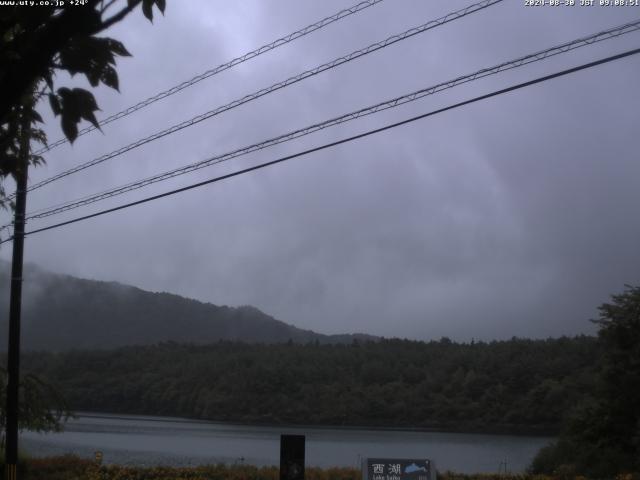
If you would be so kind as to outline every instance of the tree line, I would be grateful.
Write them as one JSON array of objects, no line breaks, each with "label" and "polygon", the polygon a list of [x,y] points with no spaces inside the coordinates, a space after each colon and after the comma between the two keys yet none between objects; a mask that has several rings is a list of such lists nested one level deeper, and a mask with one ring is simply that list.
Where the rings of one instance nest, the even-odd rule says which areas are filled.
[{"label": "tree line", "polygon": [[397,427],[466,431],[541,433],[557,433],[572,407],[584,400],[594,388],[593,381],[599,350],[595,337],[580,337],[539,340],[514,339],[507,341],[456,343],[446,338],[436,341],[383,340],[379,342],[354,342],[349,345],[296,344],[292,342],[274,345],[221,342],[208,345],[180,344],[171,342],[148,346],[125,347],[106,351],[75,351],[59,353],[28,353],[23,358],[24,368],[57,387],[73,409],[80,411],[180,416],[218,421],[259,423]]}]

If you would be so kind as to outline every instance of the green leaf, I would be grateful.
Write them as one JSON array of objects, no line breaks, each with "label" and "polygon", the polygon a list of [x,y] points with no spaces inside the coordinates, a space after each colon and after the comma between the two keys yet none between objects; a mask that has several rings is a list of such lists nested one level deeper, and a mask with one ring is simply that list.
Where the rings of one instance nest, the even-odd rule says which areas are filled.
[{"label": "green leaf", "polygon": [[95,98],[92,93],[86,90],[79,88],[73,88],[72,92],[81,108],[81,111],[89,110],[92,111],[99,110]]},{"label": "green leaf", "polygon": [[32,165],[36,166],[45,164],[45,161],[43,157],[39,155],[30,155],[29,162]]},{"label": "green leaf", "polygon": [[42,118],[40,114],[36,111],[35,110],[31,110],[30,115],[31,118],[30,118],[32,122],[35,122],[44,123]]},{"label": "green leaf", "polygon": [[142,5],[142,10],[145,17],[151,22],[153,22],[153,14],[152,7],[155,0],[143,0]]},{"label": "green leaf", "polygon": [[115,69],[111,66],[107,66],[103,71],[100,80],[106,85],[118,91],[119,91],[119,82],[117,73]]},{"label": "green leaf", "polygon": [[106,38],[107,44],[110,50],[117,55],[122,56],[131,56],[130,52],[128,51],[122,43],[116,40],[110,38]]},{"label": "green leaf", "polygon": [[60,102],[56,94],[55,93],[51,93],[48,95],[51,108],[55,116],[57,116],[61,113],[61,109]]},{"label": "green leaf", "polygon": [[96,129],[100,129],[100,126],[98,121],[93,111],[86,111],[81,114],[84,119],[92,123]]},{"label": "green leaf", "polygon": [[46,146],[47,144],[47,137],[45,133],[42,129],[31,129],[30,131],[30,135],[32,140],[40,143]]},{"label": "green leaf", "polygon": [[65,87],[60,87],[57,92],[63,99],[71,93],[71,91],[69,88]]},{"label": "green leaf", "polygon": [[164,14],[166,6],[166,0],[156,0],[155,2],[158,8],[164,16]]},{"label": "green leaf", "polygon": [[64,49],[60,53],[60,60],[61,68],[65,69],[72,75],[80,73],[85,75],[91,86],[96,87],[101,82],[108,86],[117,90],[119,89],[117,75],[112,67],[116,64],[115,56],[132,56],[121,42],[110,38],[86,36],[76,38]]},{"label": "green leaf", "polygon": [[78,109],[77,111],[81,118],[91,122],[95,127],[99,129],[99,124],[93,112],[99,109],[92,93],[83,89],[77,88],[72,90],[74,96],[77,103]]},{"label": "green leaf", "polygon": [[122,45],[114,44],[112,40],[108,38],[92,37],[80,37],[74,39],[67,47],[60,52],[60,63],[62,68],[67,70],[72,75],[79,73],[85,74],[87,78],[92,86],[97,86],[100,81],[103,70],[109,65],[115,65],[115,58],[113,50],[122,51]]},{"label": "green leaf", "polygon": [[73,143],[77,137],[78,133],[77,122],[69,115],[65,115],[63,112],[61,123],[62,130],[65,135],[70,142]]},{"label": "green leaf", "polygon": [[102,72],[96,68],[94,68],[84,73],[92,87],[97,87],[100,81]]},{"label": "green leaf", "polygon": [[60,111],[62,115],[78,117],[77,118],[79,121],[79,116],[76,112],[75,107],[75,103],[73,99],[73,93],[69,88],[63,87],[59,88],[57,92],[59,97]]},{"label": "green leaf", "polygon": [[89,121],[98,129],[100,129],[98,121],[93,112],[99,109],[92,93],[86,90],[79,88],[75,88],[71,90],[67,88],[60,88],[58,91],[61,101],[62,118],[61,123],[63,131],[70,142],[74,141],[78,134],[77,124],[83,119]]}]

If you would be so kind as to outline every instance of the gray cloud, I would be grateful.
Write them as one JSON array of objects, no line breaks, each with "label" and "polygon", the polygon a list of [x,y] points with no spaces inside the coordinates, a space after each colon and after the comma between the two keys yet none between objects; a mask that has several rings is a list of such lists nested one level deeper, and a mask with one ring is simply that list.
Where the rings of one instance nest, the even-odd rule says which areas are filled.
[{"label": "gray cloud", "polygon": [[[153,290],[164,290],[220,304],[252,304],[289,323],[327,333],[360,331],[405,337],[506,338],[515,335],[539,337],[595,331],[586,319],[595,316],[595,307],[629,283],[640,284],[639,227],[635,213],[640,202],[637,117],[638,91],[631,83],[640,70],[637,58],[632,58],[434,117],[421,122],[199,190],[29,238],[25,258],[50,269],[91,278],[116,280]],[[34,209],[107,188],[248,144],[354,109],[628,21],[640,10],[598,7],[526,8],[521,1],[510,0],[259,100],[31,194],[28,202]],[[195,2],[169,2],[166,16],[149,25],[139,13],[113,29],[112,36],[122,39],[135,56],[120,62],[122,95],[103,89],[97,95],[106,115],[346,6],[350,2]],[[96,133],[50,153],[47,166],[32,173],[32,180],[41,179],[286,77],[467,4],[463,2],[387,1],[354,17],[202,83]],[[638,32],[505,74],[469,84],[410,105],[155,186],[94,207],[103,208],[291,153],[637,45]],[[51,139],[59,137],[59,127],[53,119],[47,126]]]}]

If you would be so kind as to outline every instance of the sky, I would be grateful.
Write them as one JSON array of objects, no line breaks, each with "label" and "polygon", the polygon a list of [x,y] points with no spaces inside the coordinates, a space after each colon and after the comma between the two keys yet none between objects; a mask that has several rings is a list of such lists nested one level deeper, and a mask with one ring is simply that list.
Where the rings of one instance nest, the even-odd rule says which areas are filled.
[{"label": "sky", "polygon": [[[286,323],[323,333],[363,333],[424,340],[446,336],[460,341],[592,334],[598,306],[629,285],[640,285],[640,206],[639,57],[635,56],[460,108],[369,137],[154,202],[28,237],[25,246],[25,260],[55,272],[134,285],[147,290],[169,292],[220,305],[253,305]],[[44,208],[197,161],[639,18],[640,7],[526,6],[524,0],[506,0],[484,10],[426,32],[266,96],[28,194],[28,211]],[[246,0],[242,1],[172,0],[151,25],[138,10],[104,34],[122,41],[133,56],[119,59],[120,93],[102,86],[95,90],[102,118],[356,3],[352,0]],[[385,0],[379,4],[211,78],[45,155],[46,166],[30,170],[31,184],[301,72],[473,3],[455,0]],[[464,85],[424,99],[64,214],[28,223],[30,230],[207,179],[353,135],[520,82],[640,46],[640,33],[636,32]],[[50,142],[61,137],[60,126],[45,103],[41,108]],[[86,79],[57,76],[56,86],[88,86]],[[0,258],[10,259],[9,243],[0,247]]]}]

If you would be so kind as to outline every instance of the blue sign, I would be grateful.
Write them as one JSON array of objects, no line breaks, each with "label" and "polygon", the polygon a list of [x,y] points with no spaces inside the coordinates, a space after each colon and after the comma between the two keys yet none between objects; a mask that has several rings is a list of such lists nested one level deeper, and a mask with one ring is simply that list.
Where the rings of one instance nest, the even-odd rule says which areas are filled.
[{"label": "blue sign", "polygon": [[364,480],[435,480],[435,470],[430,460],[422,459],[399,459],[377,458],[367,458],[363,465],[363,476]]}]

